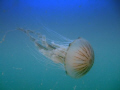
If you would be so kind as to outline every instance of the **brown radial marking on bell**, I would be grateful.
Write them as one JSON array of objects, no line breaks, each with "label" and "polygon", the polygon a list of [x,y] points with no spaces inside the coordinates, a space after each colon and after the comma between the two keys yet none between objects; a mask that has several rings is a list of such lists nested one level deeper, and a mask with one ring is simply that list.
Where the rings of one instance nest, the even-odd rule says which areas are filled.
[{"label": "brown radial marking on bell", "polygon": [[78,64],[74,63],[73,66],[75,68],[80,68],[88,66],[88,64],[84,63],[86,64]]},{"label": "brown radial marking on bell", "polygon": [[86,70],[84,70],[81,74],[81,75],[85,75],[90,69],[91,68],[87,67]]},{"label": "brown radial marking on bell", "polygon": [[77,61],[81,60],[83,61],[87,61],[79,57],[75,56],[74,57],[80,60]]},{"label": "brown radial marking on bell", "polygon": [[88,60],[88,57],[83,53],[79,50],[78,49],[78,54],[87,58]]},{"label": "brown radial marking on bell", "polygon": [[79,50],[77,51],[79,51],[78,54],[80,54],[82,56],[86,57],[87,59],[86,55]]},{"label": "brown radial marking on bell", "polygon": [[[90,45],[86,43],[85,44],[86,47],[85,48],[89,51],[86,53],[90,53],[91,52],[90,47]],[[91,56],[89,55],[88,55],[89,57]],[[83,47],[84,47],[84,46],[83,45]]]},{"label": "brown radial marking on bell", "polygon": [[83,45],[82,50],[86,52],[87,56],[89,56],[87,51],[85,47]]},{"label": "brown radial marking on bell", "polygon": [[81,74],[82,73],[87,70],[87,67],[80,69],[81,70]]},{"label": "brown radial marking on bell", "polygon": [[76,71],[76,76],[78,77],[83,76],[83,73],[89,70],[86,70],[89,68],[87,66],[85,67],[81,70],[79,69],[75,70],[74,68],[75,73]]},{"label": "brown radial marking on bell", "polygon": [[87,69],[81,73],[81,76],[83,76],[90,70]]},{"label": "brown radial marking on bell", "polygon": [[91,51],[92,53],[90,45],[88,43],[88,47],[86,47],[88,51],[89,57],[91,57]]},{"label": "brown radial marking on bell", "polygon": [[[89,53],[95,54],[94,53],[94,52],[91,46],[89,45],[91,44],[88,44],[89,48]],[[91,55],[90,56],[91,58]]]},{"label": "brown radial marking on bell", "polygon": [[78,73],[76,74],[81,74],[81,76],[83,72],[87,70],[87,67],[83,67],[85,68],[79,69],[74,70]]},{"label": "brown radial marking on bell", "polygon": [[79,65],[87,65],[87,63],[81,63],[83,64],[77,63],[73,63],[73,66],[76,65],[74,66]]},{"label": "brown radial marking on bell", "polygon": [[87,53],[87,52],[83,45],[82,46],[82,50]]},{"label": "brown radial marking on bell", "polygon": [[74,70],[80,70],[81,67],[81,69],[88,66],[86,65],[82,65],[80,66],[74,66]]},{"label": "brown radial marking on bell", "polygon": [[90,70],[90,66],[89,69],[88,67],[86,71],[81,74],[84,75]]},{"label": "brown radial marking on bell", "polygon": [[82,71],[81,72],[87,69],[87,66],[86,66],[79,68],[75,68],[74,70],[78,71]]}]

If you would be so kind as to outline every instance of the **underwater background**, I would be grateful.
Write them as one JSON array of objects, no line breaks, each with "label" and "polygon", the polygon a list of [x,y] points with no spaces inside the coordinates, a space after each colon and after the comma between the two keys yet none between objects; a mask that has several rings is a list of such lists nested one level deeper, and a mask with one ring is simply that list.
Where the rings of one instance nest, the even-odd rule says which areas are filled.
[{"label": "underwater background", "polygon": [[[0,90],[120,90],[120,4],[119,0],[0,0]],[[71,77],[65,74],[64,66],[60,65],[61,64],[56,64],[39,53],[34,45],[26,34],[22,32],[17,30],[17,28],[21,28],[28,29],[32,30],[36,32],[40,32],[48,38],[52,38],[58,42],[57,35],[54,33],[48,33],[42,28],[45,27],[56,32],[61,35],[73,40],[77,39],[78,37],[82,37],[89,41],[92,46],[94,50],[95,55],[95,59],[94,64],[90,71],[84,76],[78,79],[71,78]]]}]

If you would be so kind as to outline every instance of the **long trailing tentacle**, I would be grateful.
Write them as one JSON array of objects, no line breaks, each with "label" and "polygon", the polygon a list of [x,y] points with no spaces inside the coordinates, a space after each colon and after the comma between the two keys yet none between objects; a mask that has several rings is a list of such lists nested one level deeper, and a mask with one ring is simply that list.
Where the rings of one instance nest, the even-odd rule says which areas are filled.
[{"label": "long trailing tentacle", "polygon": [[[26,30],[22,28],[18,28],[17,30],[19,30],[25,33],[29,36],[30,40],[33,41],[38,48],[41,49],[47,50],[56,49],[56,47],[57,47],[59,46],[55,46],[54,44],[51,43],[50,45],[46,40],[46,37],[43,35],[39,33],[37,33],[31,30]],[[37,35],[38,39],[34,38],[31,34]],[[39,42],[40,40],[40,44]]]},{"label": "long trailing tentacle", "polygon": [[17,30],[12,30],[5,32],[5,33],[1,40],[0,39],[0,43],[3,43],[5,40],[7,34],[11,32],[15,31]]}]

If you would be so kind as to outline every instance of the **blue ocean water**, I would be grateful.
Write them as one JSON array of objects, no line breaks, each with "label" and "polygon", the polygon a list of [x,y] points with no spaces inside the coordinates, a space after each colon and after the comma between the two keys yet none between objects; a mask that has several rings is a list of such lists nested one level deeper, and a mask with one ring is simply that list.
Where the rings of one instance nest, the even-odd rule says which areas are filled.
[{"label": "blue ocean water", "polygon": [[[120,10],[119,1],[115,0],[0,0],[0,90],[120,90]],[[94,64],[90,71],[84,76],[78,79],[74,79],[69,76],[65,74],[64,67],[58,64],[56,64],[39,53],[34,45],[30,40],[25,33],[15,30],[20,27],[21,28],[28,29],[32,30],[36,32],[40,32],[46,35],[46,37],[51,38],[57,40],[57,35],[53,35],[56,33],[49,34],[42,28],[45,27],[54,31],[72,40],[73,40],[79,37],[82,37],[89,41],[92,46],[94,50],[95,55],[95,59]]]}]

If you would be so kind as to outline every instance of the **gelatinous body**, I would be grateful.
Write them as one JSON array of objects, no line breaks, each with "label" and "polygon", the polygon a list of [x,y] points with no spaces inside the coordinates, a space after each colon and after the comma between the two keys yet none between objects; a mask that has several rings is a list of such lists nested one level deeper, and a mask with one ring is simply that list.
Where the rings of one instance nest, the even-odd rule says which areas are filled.
[{"label": "gelatinous body", "polygon": [[[82,38],[79,38],[71,42],[68,42],[68,44],[63,44],[63,45],[53,42],[52,41],[48,42],[45,36],[39,33],[34,32],[34,31],[29,30],[25,30],[20,28],[18,30],[22,31],[28,35],[30,37],[31,41],[33,41],[40,52],[41,53],[45,56],[49,58],[56,63],[60,63],[64,64],[65,70],[67,75],[68,75],[74,78],[79,78],[87,73],[91,68],[94,62],[94,52],[90,44],[89,43],[89,42]],[[39,38],[37,39],[32,36],[32,34],[36,35]]]},{"label": "gelatinous body", "polygon": [[65,65],[66,73],[72,77],[74,78],[78,78],[86,74],[91,68],[93,64],[94,60],[94,53],[92,48],[89,43],[85,40],[81,38],[79,38],[77,39],[71,43],[69,47],[68,48],[65,58]]}]

